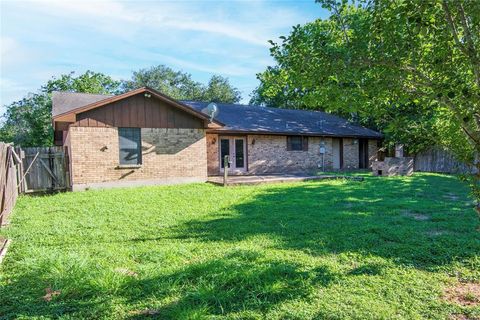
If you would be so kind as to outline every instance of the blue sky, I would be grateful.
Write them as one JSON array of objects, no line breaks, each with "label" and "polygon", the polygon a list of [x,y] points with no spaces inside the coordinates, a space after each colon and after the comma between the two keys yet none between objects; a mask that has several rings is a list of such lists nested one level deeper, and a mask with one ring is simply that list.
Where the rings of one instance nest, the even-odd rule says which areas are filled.
[{"label": "blue sky", "polygon": [[325,18],[327,14],[314,0],[280,1],[63,1],[26,1],[0,0],[1,39],[0,114],[4,111],[4,105],[20,99],[30,92],[34,92],[51,77],[72,71],[79,73],[89,70],[105,73],[117,79],[129,78],[132,71],[158,64],[162,64],[190,73],[195,80],[206,82],[213,73],[228,77],[232,84],[241,90],[244,102],[248,101],[250,92],[258,85],[255,75],[274,63],[269,54],[269,39],[276,40],[279,36],[287,34],[293,25],[306,23],[317,18]]}]

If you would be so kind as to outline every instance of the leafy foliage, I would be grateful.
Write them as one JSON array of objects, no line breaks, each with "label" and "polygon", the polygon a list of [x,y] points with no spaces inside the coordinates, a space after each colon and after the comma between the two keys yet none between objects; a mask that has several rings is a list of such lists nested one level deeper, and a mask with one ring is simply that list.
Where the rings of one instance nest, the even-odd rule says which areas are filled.
[{"label": "leafy foliage", "polygon": [[480,2],[473,0],[429,0],[425,1],[407,0],[398,1],[382,0],[375,1],[317,0],[332,13],[328,19],[315,21],[302,26],[295,26],[288,37],[284,37],[281,43],[272,43],[271,53],[278,64],[257,76],[262,82],[252,96],[254,101],[266,104],[277,104],[286,107],[319,109],[343,115],[355,114],[364,123],[385,131],[387,142],[403,142],[415,151],[433,143],[441,144],[480,169],[480,163],[474,161],[476,154],[480,154]]},{"label": "leafy foliage", "polygon": [[50,93],[54,91],[65,91],[85,93],[104,94],[118,94],[121,90],[119,81],[113,79],[109,76],[104,74],[91,71],[86,71],[85,73],[76,77],[74,72],[62,75],[58,78],[54,78],[46,83],[47,84],[41,88],[41,92]]},{"label": "leafy foliage", "polygon": [[16,145],[27,146],[40,146],[44,145],[49,146],[53,144],[53,130],[51,124],[51,99],[45,94],[33,94],[28,97],[22,99],[9,105],[4,116],[6,119],[0,130],[0,141],[8,142],[12,142]]},{"label": "leafy foliage", "polygon": [[132,79],[123,82],[124,89],[127,91],[141,87],[147,86],[157,90],[173,98],[180,100],[212,101],[216,102],[233,103],[240,101],[241,97],[239,90],[234,87],[230,84],[228,79],[218,75],[213,75],[206,86],[201,83],[191,79],[191,75],[180,71],[176,71],[164,65],[158,65],[147,69],[143,69],[133,72]]},{"label": "leafy foliage", "polygon": [[77,76],[72,72],[50,80],[45,85],[41,87],[38,93],[31,94],[21,100],[8,105],[4,116],[4,121],[0,129],[0,141],[12,142],[16,145],[27,147],[32,146],[49,146],[53,144],[53,133],[51,115],[52,103],[50,94],[54,91],[66,91],[105,94],[114,94],[119,92],[120,86],[120,82],[114,80],[110,77],[103,74],[91,71],[87,71],[83,74]]},{"label": "leafy foliage", "polygon": [[258,74],[260,85],[252,94],[252,103],[291,108],[315,109],[334,113],[381,131],[385,133],[387,145],[399,142],[409,145],[409,150],[414,151],[432,143],[435,138],[433,127],[433,114],[416,101],[406,99],[402,101],[386,88],[379,87],[377,74],[371,70],[371,66],[364,66],[360,60],[368,56],[368,30],[369,14],[365,9],[344,5],[340,16],[333,14],[328,20],[317,20],[302,26],[295,26],[288,37],[283,37],[283,43],[272,43],[271,53],[277,62],[277,66],[268,68],[265,72]]},{"label": "leafy foliage", "polygon": [[203,94],[200,99],[202,101],[207,101],[229,103],[236,103],[241,100],[241,96],[240,91],[236,88],[232,87],[228,79],[218,75],[213,75],[210,79],[207,85],[203,90]]},{"label": "leafy foliage", "polygon": [[175,71],[167,66],[159,65],[147,69],[143,69],[133,72],[132,79],[123,82],[124,91],[129,91],[141,87],[147,86],[157,90],[175,99],[187,99],[198,100],[202,95],[203,89],[201,84],[193,80],[192,79],[190,74],[179,71]]}]

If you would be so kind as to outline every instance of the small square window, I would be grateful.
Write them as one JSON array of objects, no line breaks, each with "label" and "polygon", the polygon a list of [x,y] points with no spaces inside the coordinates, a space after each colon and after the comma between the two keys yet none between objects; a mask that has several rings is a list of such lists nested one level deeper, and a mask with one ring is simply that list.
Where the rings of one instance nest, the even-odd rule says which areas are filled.
[{"label": "small square window", "polygon": [[290,151],[307,151],[308,149],[308,137],[300,136],[288,136],[287,139],[287,150]]}]

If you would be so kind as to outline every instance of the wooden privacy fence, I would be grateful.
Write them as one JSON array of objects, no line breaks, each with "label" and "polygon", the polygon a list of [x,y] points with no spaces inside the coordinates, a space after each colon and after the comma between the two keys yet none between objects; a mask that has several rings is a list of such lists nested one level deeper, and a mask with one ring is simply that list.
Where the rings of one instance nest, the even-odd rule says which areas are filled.
[{"label": "wooden privacy fence", "polygon": [[425,150],[415,155],[414,160],[414,171],[430,172],[445,173],[462,173],[475,172],[475,169],[455,159],[453,155],[446,151],[440,148],[430,148],[432,149]]},{"label": "wooden privacy fence", "polygon": [[20,148],[0,142],[0,226],[6,223],[11,212],[15,204],[18,194],[30,192],[64,190],[69,187],[68,158],[62,147],[50,147]]},{"label": "wooden privacy fence", "polygon": [[68,172],[68,160],[62,147],[33,147],[29,148],[22,148],[23,167],[26,168],[30,167],[30,169],[26,176],[26,185],[25,192],[51,191],[58,190],[63,190],[69,187]]}]

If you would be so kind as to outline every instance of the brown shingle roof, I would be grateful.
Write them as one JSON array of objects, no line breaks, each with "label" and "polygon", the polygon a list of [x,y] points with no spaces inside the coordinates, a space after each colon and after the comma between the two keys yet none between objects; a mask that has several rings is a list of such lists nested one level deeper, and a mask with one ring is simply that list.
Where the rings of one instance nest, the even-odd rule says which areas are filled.
[{"label": "brown shingle roof", "polygon": [[52,94],[52,115],[53,117],[84,106],[112,97],[113,95],[90,94],[86,93],[62,92],[54,91]]}]

